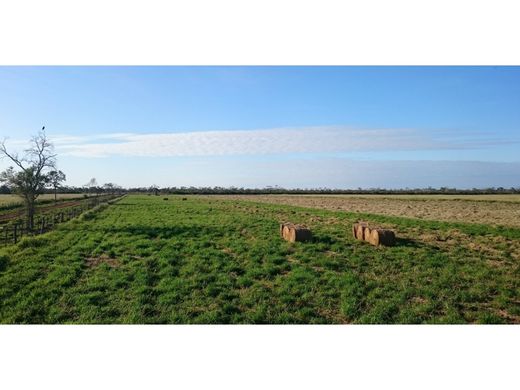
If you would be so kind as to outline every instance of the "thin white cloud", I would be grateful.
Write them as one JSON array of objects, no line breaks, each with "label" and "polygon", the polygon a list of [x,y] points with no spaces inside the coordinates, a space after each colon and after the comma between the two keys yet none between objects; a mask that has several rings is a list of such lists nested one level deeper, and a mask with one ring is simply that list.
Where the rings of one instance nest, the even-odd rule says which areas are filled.
[{"label": "thin white cloud", "polygon": [[285,128],[260,130],[214,131],[146,134],[125,133],[111,134],[92,137],[57,137],[54,141],[59,151],[66,155],[85,157],[131,156],[154,157],[187,156],[259,155],[293,153],[324,153],[370,151],[400,151],[423,150],[460,149],[485,146],[488,142],[484,139],[477,141],[463,140],[416,130],[404,129],[356,129],[341,127],[314,127],[310,128]]},{"label": "thin white cloud", "polygon": [[[135,133],[111,133],[109,134],[102,134],[94,136],[80,136],[62,135],[58,135],[50,136],[53,144],[57,146],[71,146],[83,144],[88,144],[96,141],[115,140],[120,140],[124,141]],[[27,142],[25,141],[17,141],[20,142]]]}]

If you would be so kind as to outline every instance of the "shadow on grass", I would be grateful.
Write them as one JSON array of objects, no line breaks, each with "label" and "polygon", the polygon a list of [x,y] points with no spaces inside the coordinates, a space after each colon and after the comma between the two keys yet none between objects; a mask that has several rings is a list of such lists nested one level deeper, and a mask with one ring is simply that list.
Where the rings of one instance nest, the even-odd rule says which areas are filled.
[{"label": "shadow on grass", "polygon": [[427,246],[423,243],[416,240],[405,238],[396,238],[396,241],[394,246],[406,247],[413,248],[423,248]]},{"label": "shadow on grass", "polygon": [[[393,247],[421,248],[430,247],[426,244],[412,239],[404,238],[396,238],[395,245],[394,243]],[[321,235],[314,235],[309,242],[317,244],[318,243],[329,245],[331,246],[335,244],[341,244],[343,241],[336,238],[330,235],[325,235],[319,234]],[[358,240],[354,242],[359,242]]]},{"label": "shadow on grass", "polygon": [[332,246],[340,241],[330,235],[324,234],[319,234],[317,235],[313,235],[310,241],[307,242],[312,243],[320,243],[330,245]]},{"label": "shadow on grass", "polygon": [[0,256],[0,272],[4,271],[7,267],[9,260],[10,259],[6,256]]}]

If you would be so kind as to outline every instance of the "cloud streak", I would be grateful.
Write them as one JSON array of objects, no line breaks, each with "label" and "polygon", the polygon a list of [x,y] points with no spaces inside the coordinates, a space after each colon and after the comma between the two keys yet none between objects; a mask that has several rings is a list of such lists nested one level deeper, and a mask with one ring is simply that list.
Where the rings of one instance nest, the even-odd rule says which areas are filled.
[{"label": "cloud streak", "polygon": [[343,127],[313,127],[309,128],[287,128],[256,130],[214,131],[144,134],[122,133],[88,137],[72,137],[62,136],[52,139],[59,151],[66,155],[82,157],[137,156],[146,157],[205,156],[251,155],[261,155],[295,153],[326,153],[372,151],[401,151],[466,149],[485,147],[500,141],[484,139],[466,139],[441,133],[427,132],[410,129],[355,129]]}]

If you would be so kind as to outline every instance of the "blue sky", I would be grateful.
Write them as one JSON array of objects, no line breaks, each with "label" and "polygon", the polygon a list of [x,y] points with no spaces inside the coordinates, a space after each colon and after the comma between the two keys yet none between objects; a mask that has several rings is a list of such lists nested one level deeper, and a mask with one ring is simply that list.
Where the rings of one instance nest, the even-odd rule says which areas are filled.
[{"label": "blue sky", "polygon": [[[66,172],[69,185],[82,185],[94,176],[100,183],[114,182],[124,186],[206,186],[262,186],[351,188],[364,187],[406,187],[447,186],[463,188],[495,186],[520,186],[520,67],[0,67],[0,135],[12,149],[23,148],[24,142],[44,124],[59,153],[59,168]],[[0,162],[0,169],[9,165],[6,160]]]}]

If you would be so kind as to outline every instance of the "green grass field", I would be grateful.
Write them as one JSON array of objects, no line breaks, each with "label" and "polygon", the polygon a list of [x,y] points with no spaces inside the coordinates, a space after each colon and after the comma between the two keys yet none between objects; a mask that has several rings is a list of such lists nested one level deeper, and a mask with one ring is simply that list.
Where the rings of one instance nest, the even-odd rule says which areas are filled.
[{"label": "green grass field", "polygon": [[[520,323],[520,229],[470,224],[439,222],[312,209],[282,205],[192,197],[184,202],[181,197],[127,196],[118,202],[61,225],[54,231],[35,238],[24,238],[19,244],[0,250],[0,322],[5,323]],[[351,225],[359,218],[394,229],[400,239],[395,247],[374,247],[351,238]],[[280,239],[278,229],[281,221],[305,223],[314,231],[314,242],[291,244]]]}]

